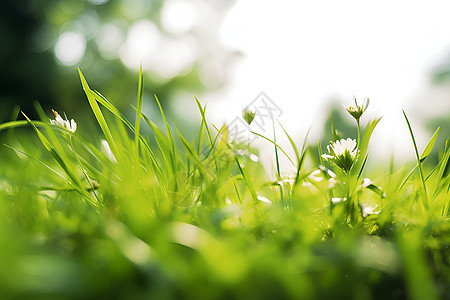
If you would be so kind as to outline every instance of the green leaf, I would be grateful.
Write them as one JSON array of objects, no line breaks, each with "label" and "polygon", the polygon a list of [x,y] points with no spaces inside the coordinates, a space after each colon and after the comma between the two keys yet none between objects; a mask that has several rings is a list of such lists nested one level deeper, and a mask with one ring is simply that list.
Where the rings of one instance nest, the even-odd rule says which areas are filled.
[{"label": "green leaf", "polygon": [[373,184],[371,184],[366,187],[366,188],[372,191],[380,196],[380,197],[385,198],[386,196],[381,187],[377,186]]},{"label": "green leaf", "polygon": [[438,127],[431,138],[430,139],[427,144],[422,154],[419,159],[421,163],[422,162],[425,160],[425,159],[430,153],[435,143],[437,135],[439,131],[440,127]]}]

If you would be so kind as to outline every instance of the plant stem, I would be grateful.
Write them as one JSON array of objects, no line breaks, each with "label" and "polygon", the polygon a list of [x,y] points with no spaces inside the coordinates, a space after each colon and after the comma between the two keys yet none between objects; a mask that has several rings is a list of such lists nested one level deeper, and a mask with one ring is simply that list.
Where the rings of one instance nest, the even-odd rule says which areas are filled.
[{"label": "plant stem", "polygon": [[356,119],[357,125],[357,152],[359,151],[360,145],[360,124],[359,119]]}]

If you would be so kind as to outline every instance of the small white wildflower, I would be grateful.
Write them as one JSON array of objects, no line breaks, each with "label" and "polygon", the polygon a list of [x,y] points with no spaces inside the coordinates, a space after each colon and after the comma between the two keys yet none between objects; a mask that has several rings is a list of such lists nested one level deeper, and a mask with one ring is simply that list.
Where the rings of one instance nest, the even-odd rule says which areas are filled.
[{"label": "small white wildflower", "polygon": [[236,152],[237,155],[241,156],[245,155],[245,151],[242,149],[238,149]]},{"label": "small white wildflower", "polygon": [[342,198],[337,198],[333,197],[332,200],[332,204],[336,204],[346,201],[347,199],[346,197]]},{"label": "small white wildflower", "polygon": [[312,172],[308,177],[308,179],[313,180],[317,182],[319,182],[323,180],[323,177],[318,176],[321,172],[320,170],[316,170]]},{"label": "small white wildflower", "polygon": [[345,139],[341,139],[331,143],[327,147],[329,154],[323,154],[322,157],[326,160],[332,163],[341,168],[344,172],[348,173],[352,167],[356,160],[358,153],[356,140],[349,138]]},{"label": "small white wildflower", "polygon": [[362,105],[358,105],[356,98],[354,97],[353,99],[355,103],[355,106],[347,105],[345,108],[349,114],[353,117],[359,122],[359,120],[367,108],[369,104],[369,99],[365,97]]},{"label": "small white wildflower", "polygon": [[369,215],[378,214],[380,213],[379,209],[378,211],[374,211],[377,209],[378,205],[370,206],[366,206],[361,204],[362,211],[363,215],[364,218],[368,216]]},{"label": "small white wildflower", "polygon": [[115,163],[117,162],[113,153],[112,152],[108,142],[106,140],[102,139],[101,142],[101,149],[102,151],[110,161]]},{"label": "small white wildflower", "polygon": [[279,181],[277,181],[277,184],[282,185],[286,183],[293,185],[295,183],[295,179],[291,178],[286,178],[284,179],[283,179]]},{"label": "small white wildflower", "polygon": [[265,204],[269,206],[272,205],[272,202],[268,199],[265,197],[261,196],[257,196],[257,199]]},{"label": "small white wildflower", "polygon": [[232,204],[231,200],[227,197],[225,200],[226,204],[228,205],[232,205]]},{"label": "small white wildflower", "polygon": [[372,180],[368,178],[364,178],[361,186],[364,188],[366,188],[374,183],[373,182]]},{"label": "small white wildflower", "polygon": [[256,162],[260,161],[259,160],[259,157],[253,154],[250,154],[249,158],[253,161]]},{"label": "small white wildflower", "polygon": [[255,162],[259,161],[259,157],[256,155],[242,149],[238,149],[236,152],[236,155],[241,156],[245,156],[247,157],[251,160]]},{"label": "small white wildflower", "polygon": [[73,118],[70,122],[67,118],[66,116],[66,120],[63,119],[59,114],[59,113],[52,109],[52,111],[55,116],[55,120],[52,120],[51,118],[50,122],[52,125],[56,125],[66,129],[74,133],[77,129],[77,125]]},{"label": "small white wildflower", "polygon": [[360,190],[366,188],[367,188],[381,196],[382,198],[386,198],[386,194],[385,194],[380,186],[376,186],[373,181],[368,178],[364,178],[361,184],[358,188]]},{"label": "small white wildflower", "polygon": [[336,178],[336,174],[332,171],[331,170],[327,170],[327,174],[332,178]]},{"label": "small white wildflower", "polygon": [[337,182],[337,180],[333,178],[330,178],[328,182],[328,187],[329,189],[334,188]]}]

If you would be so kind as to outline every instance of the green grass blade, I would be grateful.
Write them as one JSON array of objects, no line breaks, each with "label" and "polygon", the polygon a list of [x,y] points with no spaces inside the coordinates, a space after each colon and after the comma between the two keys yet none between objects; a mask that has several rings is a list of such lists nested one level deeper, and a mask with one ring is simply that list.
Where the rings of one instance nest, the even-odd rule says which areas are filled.
[{"label": "green grass blade", "polygon": [[412,175],[417,168],[417,164],[407,175],[408,176],[405,176],[402,182],[399,186],[397,190],[401,190],[406,183]]},{"label": "green grass blade", "polygon": [[236,156],[235,161],[239,171],[243,178],[244,182],[249,190],[254,201],[256,203],[258,202],[257,195],[257,194],[251,182],[248,178],[244,170],[241,166],[239,161],[237,157]]},{"label": "green grass blade", "polygon": [[296,166],[295,164],[289,156],[277,143],[266,137],[260,134],[255,132],[250,132],[252,133],[258,136],[259,136],[273,144],[276,147],[282,151],[282,152],[288,159],[295,168]]},{"label": "green grass blade", "polygon": [[207,122],[205,113],[206,109],[206,105],[203,109],[200,102],[197,97],[194,97],[196,101],[197,106],[201,114],[202,120],[202,122],[205,127],[206,132],[211,145],[212,145],[213,139],[212,141],[212,136],[208,127],[208,123]]},{"label": "green grass blade", "polygon": [[322,156],[323,155],[321,146],[320,137],[318,140],[318,149],[319,161],[322,166],[324,166],[324,160]]},{"label": "green grass blade", "polygon": [[172,133],[168,123],[161,105],[159,100],[157,96],[155,94],[154,96],[156,101],[158,105],[166,130],[169,140],[173,154],[175,154],[175,145]]},{"label": "green grass blade", "polygon": [[194,170],[196,170],[200,167],[201,171],[202,169],[203,174],[207,174],[212,178],[214,177],[214,173],[207,167],[203,164],[202,160],[198,157],[196,150],[195,152],[195,147],[191,145],[183,135],[177,129],[177,133],[179,137],[186,149],[188,153],[193,159],[196,165],[195,166]]},{"label": "green grass blade", "polygon": [[369,155],[366,155],[363,162],[359,172],[358,171],[357,181],[361,178],[362,174],[367,162],[368,156]]},{"label": "green grass blade", "polygon": [[423,191],[423,196],[422,200],[425,209],[428,211],[429,206],[427,193],[423,171],[422,163],[421,162],[418,151],[415,139],[410,123],[404,110],[402,110],[409,129],[410,133],[413,143],[416,156],[419,170],[420,177],[422,184]]},{"label": "green grass blade", "polygon": [[425,160],[425,159],[430,153],[433,147],[436,140],[437,135],[439,131],[440,127],[438,127],[431,138],[430,139],[427,144],[422,154],[419,159],[421,163],[422,162]]},{"label": "green grass blade", "polygon": [[306,146],[307,140],[310,130],[310,128],[309,128],[305,136],[303,143],[300,157],[298,159],[296,174],[294,182],[294,186],[296,186],[298,184],[300,175],[301,173],[301,169],[305,160],[307,152],[306,151],[307,147]]},{"label": "green grass blade", "polygon": [[[299,165],[300,159],[300,155],[297,147],[295,143],[291,137],[287,132],[283,126],[282,125],[280,121],[278,119],[278,122],[280,126],[284,132],[286,136],[287,136],[290,143],[294,151],[296,157],[297,163],[297,165]],[[309,130],[308,131],[309,133]]]},{"label": "green grass blade", "polygon": [[38,163],[46,168],[63,180],[66,183],[73,188],[76,189],[75,185],[74,185],[69,181],[62,175],[48,165],[32,156],[7,144],[3,143],[3,147],[4,146],[16,152],[25,156],[29,159]]},{"label": "green grass blade", "polygon": [[356,162],[354,166],[352,167],[351,172],[354,174],[362,172],[361,169],[363,165],[364,161],[364,160],[360,158],[365,158],[368,152],[368,148],[370,140],[374,130],[381,119],[382,118],[378,118],[374,120],[368,123],[368,124],[364,129],[364,131],[361,138],[361,142],[359,146],[359,158]]},{"label": "green grass blade", "polygon": [[141,63],[139,74],[138,92],[137,113],[136,117],[135,136],[135,142],[136,148],[139,154],[139,137],[140,127],[141,115],[143,103],[143,78],[142,65]]},{"label": "green grass blade", "polygon": [[450,147],[446,147],[449,145],[450,138],[449,140],[448,138],[446,142],[445,153],[442,160],[441,169],[439,174],[440,174],[439,178],[442,179],[446,178],[450,173]]},{"label": "green grass blade", "polygon": [[119,159],[123,156],[119,152],[116,144],[113,138],[109,128],[104,117],[96,100],[95,94],[89,87],[80,69],[78,69],[83,88],[87,97],[88,101],[95,116],[104,134],[107,141],[111,148],[111,150],[116,158]]},{"label": "green grass blade", "polygon": [[172,165],[173,173],[175,174],[178,172],[176,171],[177,165],[177,161],[176,148],[172,133],[169,125],[166,118],[158,97],[154,94],[155,99],[158,105],[166,130],[169,141],[171,146],[170,157]]},{"label": "green grass blade", "polygon": [[26,119],[28,123],[32,126],[34,130],[37,134],[40,140],[46,149],[52,156],[58,164],[69,177],[72,182],[74,187],[92,204],[96,205],[95,201],[92,200],[92,197],[82,186],[81,180],[78,177],[73,171],[73,167],[69,165],[70,161],[65,154],[61,154],[54,148],[52,143],[48,140],[31,120],[22,112],[23,115]]}]

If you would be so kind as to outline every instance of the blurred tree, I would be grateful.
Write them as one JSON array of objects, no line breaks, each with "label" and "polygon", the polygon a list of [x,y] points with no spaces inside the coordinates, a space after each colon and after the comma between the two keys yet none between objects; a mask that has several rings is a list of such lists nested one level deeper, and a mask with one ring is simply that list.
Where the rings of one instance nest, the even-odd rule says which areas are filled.
[{"label": "blurred tree", "polygon": [[25,109],[29,109],[34,99],[48,99],[50,105],[53,104],[50,90],[51,78],[55,76],[56,72],[56,67],[51,53],[47,52],[36,53],[30,46],[30,39],[34,31],[42,25],[43,21],[41,18],[35,16],[31,10],[30,10],[29,1],[0,1],[0,35],[2,47],[0,45],[0,63],[3,68],[0,77],[0,101],[1,105],[0,114],[0,119],[3,120],[10,116],[13,105],[20,105]]},{"label": "blurred tree", "polygon": [[170,101],[179,91],[194,94],[220,87],[226,80],[226,66],[234,54],[222,47],[218,39],[218,33],[224,14],[233,1],[217,0],[213,1],[193,0],[57,0],[50,1],[28,0],[5,0],[0,2],[0,36],[2,43],[0,50],[0,61],[3,67],[0,77],[0,122],[8,119],[14,106],[18,105],[29,114],[33,114],[33,101],[38,100],[47,111],[52,107],[62,110],[81,113],[88,107],[78,79],[77,68],[81,68],[92,88],[99,90],[121,109],[136,100],[138,68],[142,62],[145,73],[145,85],[148,96],[155,92],[163,102]]}]

